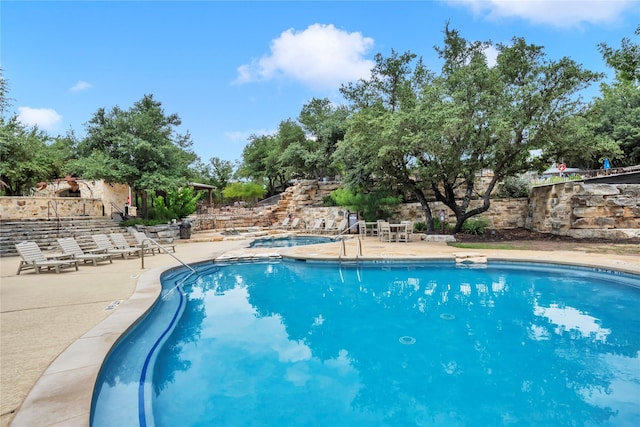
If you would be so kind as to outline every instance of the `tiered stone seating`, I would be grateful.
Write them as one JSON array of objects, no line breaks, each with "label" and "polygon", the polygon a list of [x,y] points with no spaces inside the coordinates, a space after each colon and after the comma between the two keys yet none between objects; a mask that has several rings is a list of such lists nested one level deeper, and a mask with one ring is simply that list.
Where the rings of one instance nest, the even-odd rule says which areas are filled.
[{"label": "tiered stone seating", "polygon": [[13,256],[18,255],[14,244],[24,241],[35,241],[43,251],[51,250],[60,251],[56,238],[74,237],[78,242],[84,251],[95,247],[91,235],[95,234],[126,233],[125,229],[118,226],[114,220],[106,217],[76,217],[71,218],[49,219],[0,220],[0,256]]}]

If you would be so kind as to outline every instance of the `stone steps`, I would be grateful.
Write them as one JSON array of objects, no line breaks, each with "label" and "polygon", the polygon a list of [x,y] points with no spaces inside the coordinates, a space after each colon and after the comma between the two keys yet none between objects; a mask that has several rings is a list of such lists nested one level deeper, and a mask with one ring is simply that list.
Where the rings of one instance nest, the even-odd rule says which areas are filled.
[{"label": "stone steps", "polygon": [[18,255],[14,244],[24,241],[35,241],[43,251],[61,251],[57,243],[57,238],[74,237],[85,251],[95,247],[91,235],[96,234],[126,233],[125,229],[121,227],[112,219],[101,217],[75,217],[71,218],[50,219],[0,220],[0,256],[13,256]]}]

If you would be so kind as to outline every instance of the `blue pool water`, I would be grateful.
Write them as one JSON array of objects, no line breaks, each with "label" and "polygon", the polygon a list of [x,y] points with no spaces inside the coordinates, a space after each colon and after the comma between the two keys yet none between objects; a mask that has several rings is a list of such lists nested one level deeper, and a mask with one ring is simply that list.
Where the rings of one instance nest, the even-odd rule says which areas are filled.
[{"label": "blue pool water", "polygon": [[362,263],[357,266],[283,260],[271,262],[199,265],[197,276],[178,269],[163,275],[163,297],[145,320],[120,342],[106,361],[95,390],[91,426],[475,426],[640,426],[640,277],[593,269],[510,263],[490,263],[484,267],[461,267],[449,262],[396,263]]},{"label": "blue pool water", "polygon": [[314,236],[291,235],[293,236],[277,237],[268,237],[257,239],[251,242],[249,247],[254,248],[264,248],[287,247],[308,245],[335,242],[333,238],[330,237]]}]

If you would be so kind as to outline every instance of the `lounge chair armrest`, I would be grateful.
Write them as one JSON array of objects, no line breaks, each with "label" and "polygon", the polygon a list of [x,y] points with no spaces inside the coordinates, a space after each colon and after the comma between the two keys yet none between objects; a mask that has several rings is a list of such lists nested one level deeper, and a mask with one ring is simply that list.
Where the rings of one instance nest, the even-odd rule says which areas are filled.
[{"label": "lounge chair armrest", "polygon": [[84,250],[85,253],[96,254],[106,254],[108,253],[108,249],[104,248],[98,248],[94,249]]},{"label": "lounge chair armrest", "polygon": [[64,260],[75,259],[75,255],[70,253],[65,254],[59,253],[55,254],[49,254],[43,253],[44,257],[48,260]]}]

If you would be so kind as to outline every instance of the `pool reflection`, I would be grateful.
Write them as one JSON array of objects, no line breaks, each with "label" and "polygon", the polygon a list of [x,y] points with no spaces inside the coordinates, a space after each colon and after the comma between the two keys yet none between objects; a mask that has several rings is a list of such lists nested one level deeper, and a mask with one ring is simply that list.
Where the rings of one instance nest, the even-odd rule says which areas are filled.
[{"label": "pool reflection", "polygon": [[[176,332],[163,351],[157,367],[158,394],[155,403],[163,409],[187,383],[194,390],[210,389],[211,395],[201,408],[179,416],[201,421],[241,423],[267,411],[270,425],[305,424],[305,417],[331,423],[327,410],[353,422],[392,425],[458,425],[546,424],[605,424],[621,410],[609,405],[616,402],[616,375],[606,356],[617,356],[616,363],[631,371],[638,362],[638,329],[626,327],[620,320],[620,309],[637,325],[638,315],[631,303],[615,299],[615,307],[597,290],[576,301],[576,290],[584,294],[584,280],[569,285],[552,275],[529,276],[516,270],[507,277],[499,270],[482,270],[470,282],[467,270],[449,269],[444,273],[416,268],[342,268],[338,275],[334,266],[306,266],[301,263],[277,263],[266,266],[225,267],[189,294],[190,304],[180,323],[185,332]],[[175,371],[183,372],[191,366],[198,369],[165,395],[161,392],[176,381]],[[411,345],[399,345],[402,335],[416,339]],[[185,399],[198,399],[197,393],[186,391]],[[215,416],[206,410],[209,405],[215,406]],[[264,279],[275,276],[276,283]]]}]

